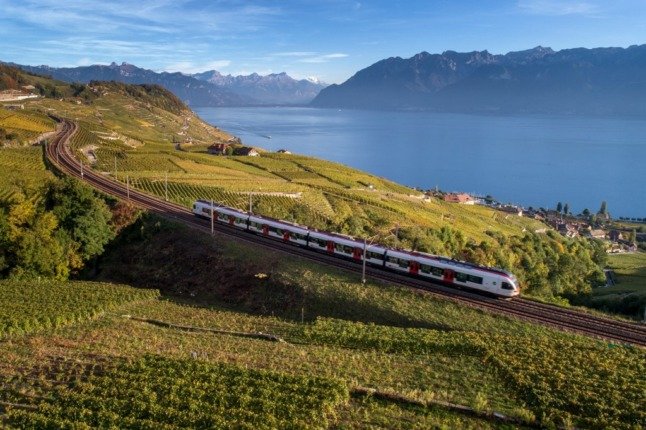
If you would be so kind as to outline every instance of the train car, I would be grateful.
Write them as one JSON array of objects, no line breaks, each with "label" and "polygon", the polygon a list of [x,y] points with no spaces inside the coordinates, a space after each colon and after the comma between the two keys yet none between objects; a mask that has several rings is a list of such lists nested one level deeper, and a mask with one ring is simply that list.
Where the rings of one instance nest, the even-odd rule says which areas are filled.
[{"label": "train car", "polygon": [[351,237],[333,233],[310,231],[308,247],[331,254],[351,259],[359,262],[363,260],[364,246],[365,246],[366,262],[374,265],[383,266],[386,249],[377,245],[365,245],[364,242]]},{"label": "train car", "polygon": [[286,222],[256,215],[251,215],[249,218],[249,231],[255,232],[262,235],[283,240],[285,242],[306,246],[308,241],[309,229]]},{"label": "train car", "polygon": [[[231,208],[214,204],[212,208],[214,212],[214,220],[218,222],[218,223],[230,225],[242,229],[247,229],[249,216],[246,212]],[[209,219],[211,218],[211,202],[202,200],[197,200],[193,206],[193,213],[198,216]]]},{"label": "train car", "polygon": [[218,223],[226,224],[258,234],[340,257],[362,262],[365,248],[365,259],[367,263],[416,277],[446,284],[480,291],[502,297],[510,298],[519,295],[520,291],[516,277],[512,274],[501,269],[486,267],[425,253],[391,249],[378,245],[367,245],[362,241],[336,233],[318,231],[284,221],[250,214],[236,209],[217,205],[211,206],[211,202],[199,199],[193,206],[193,211],[196,216],[210,219],[212,215]]},{"label": "train car", "polygon": [[429,279],[449,285],[465,287],[489,293],[497,296],[512,297],[519,294],[516,278],[511,274],[500,269],[487,268],[458,261],[423,253],[398,250],[388,250],[386,256],[385,267],[397,271],[408,273],[415,276]]}]

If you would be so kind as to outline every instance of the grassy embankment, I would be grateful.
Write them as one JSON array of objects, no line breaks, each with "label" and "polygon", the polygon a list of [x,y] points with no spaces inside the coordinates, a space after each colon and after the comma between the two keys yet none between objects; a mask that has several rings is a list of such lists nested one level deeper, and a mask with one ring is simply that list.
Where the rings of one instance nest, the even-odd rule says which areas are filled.
[{"label": "grassy embankment", "polygon": [[608,266],[615,272],[616,284],[610,287],[595,289],[585,305],[610,312],[634,315],[641,320],[646,319],[645,310],[646,312],[646,252],[640,251],[634,253],[618,254],[609,255]]}]

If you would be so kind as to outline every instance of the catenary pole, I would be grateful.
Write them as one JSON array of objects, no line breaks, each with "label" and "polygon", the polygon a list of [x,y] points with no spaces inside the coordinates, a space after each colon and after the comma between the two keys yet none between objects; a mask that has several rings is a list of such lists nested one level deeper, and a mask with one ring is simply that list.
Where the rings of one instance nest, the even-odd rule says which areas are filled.
[{"label": "catenary pole", "polygon": [[367,238],[364,237],[363,255],[362,262],[362,283],[365,284],[366,282],[366,254],[367,242]]}]

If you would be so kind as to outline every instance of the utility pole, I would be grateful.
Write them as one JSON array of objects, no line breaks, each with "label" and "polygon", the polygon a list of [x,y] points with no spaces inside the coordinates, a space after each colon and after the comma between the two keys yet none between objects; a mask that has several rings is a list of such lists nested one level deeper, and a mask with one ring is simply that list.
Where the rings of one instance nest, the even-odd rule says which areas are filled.
[{"label": "utility pole", "polygon": [[81,159],[80,166],[80,170],[81,178],[85,177],[84,176],[83,167],[83,162]]},{"label": "utility pole", "polygon": [[211,200],[211,235],[214,235],[214,202],[215,201]]},{"label": "utility pole", "polygon": [[249,195],[249,213],[252,213],[252,192],[250,192]]},{"label": "utility pole", "polygon": [[168,171],[166,171],[165,176],[165,200],[168,201]]},{"label": "utility pole", "polygon": [[367,243],[367,239],[365,236],[364,239],[363,253],[362,266],[362,284],[366,284],[366,253]]},{"label": "utility pole", "polygon": [[116,181],[117,179],[117,158],[115,154],[114,159],[114,177]]},{"label": "utility pole", "polygon": [[129,175],[127,175],[126,178],[127,197],[128,201],[130,200],[130,196],[129,181]]}]

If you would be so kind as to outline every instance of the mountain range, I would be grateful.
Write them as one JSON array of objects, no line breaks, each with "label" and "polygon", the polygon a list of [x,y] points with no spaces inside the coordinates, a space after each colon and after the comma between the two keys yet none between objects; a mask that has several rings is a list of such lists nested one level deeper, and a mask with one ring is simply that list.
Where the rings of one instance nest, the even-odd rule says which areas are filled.
[{"label": "mountain range", "polygon": [[533,49],[497,55],[484,51],[462,53],[447,51],[441,54],[420,53],[408,59],[394,57],[382,60],[358,72],[342,84],[329,86],[321,91],[310,105],[317,107],[376,109],[405,109],[473,113],[526,113],[559,114],[629,115],[646,116],[646,45],[623,48],[568,49],[557,51],[539,46]]},{"label": "mountain range", "polygon": [[91,81],[114,81],[135,84],[157,84],[163,86],[192,107],[209,106],[213,107],[224,106],[289,105],[308,104],[326,84],[306,80],[296,80],[284,73],[261,76],[255,73],[247,76],[239,76],[223,75],[213,70],[192,75],[164,72],[159,73],[127,63],[117,64],[113,62],[109,65],[96,65],[67,68],[57,68],[46,66],[30,66],[7,63],[32,73],[49,76],[62,81],[87,83]]}]

